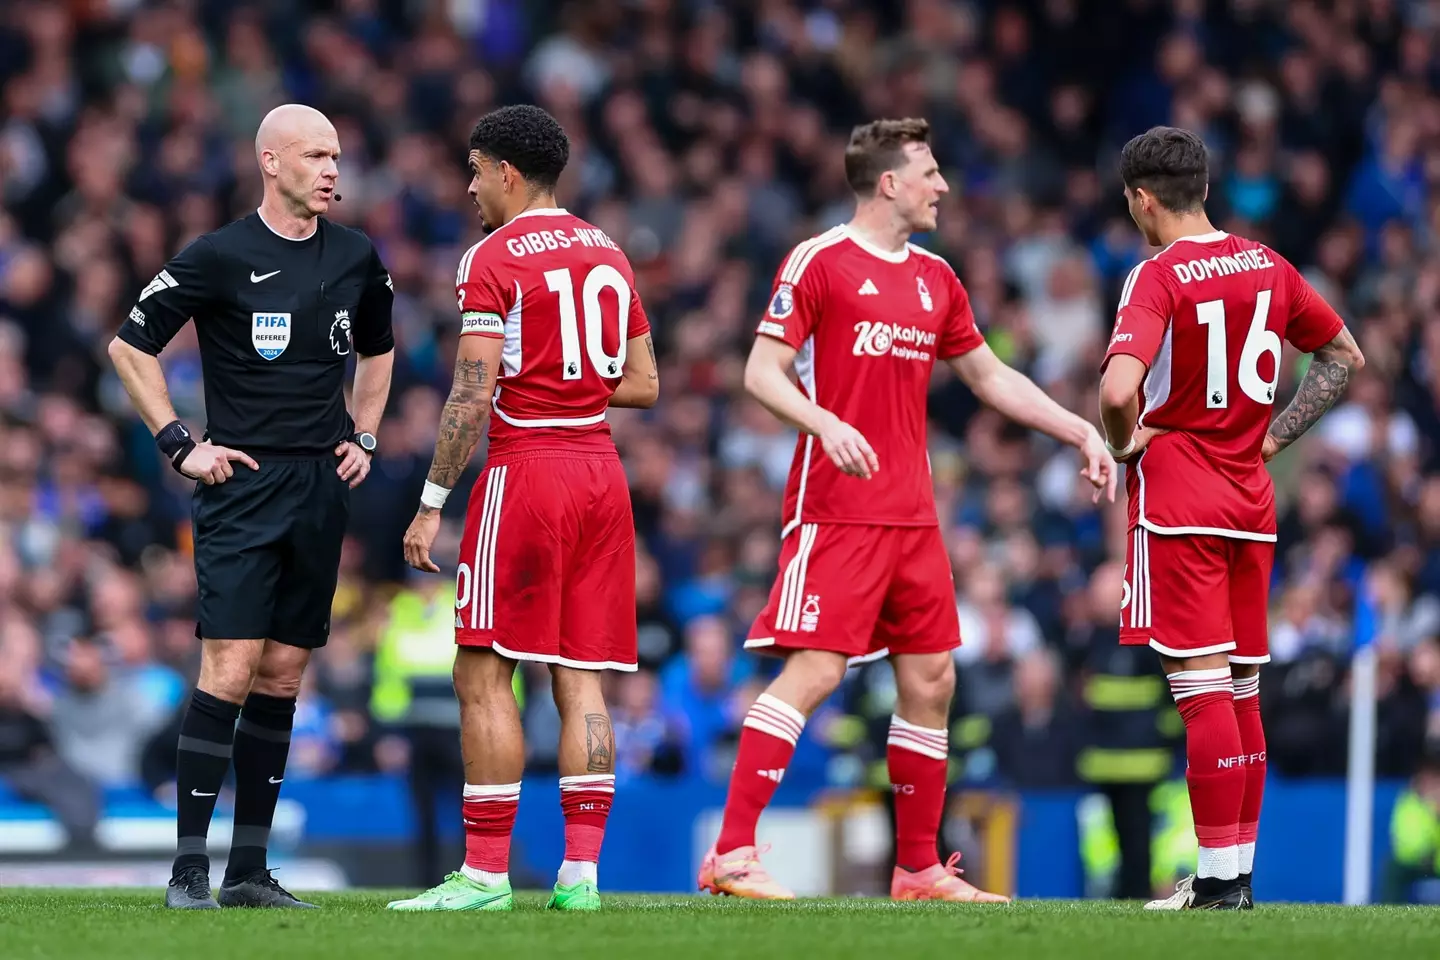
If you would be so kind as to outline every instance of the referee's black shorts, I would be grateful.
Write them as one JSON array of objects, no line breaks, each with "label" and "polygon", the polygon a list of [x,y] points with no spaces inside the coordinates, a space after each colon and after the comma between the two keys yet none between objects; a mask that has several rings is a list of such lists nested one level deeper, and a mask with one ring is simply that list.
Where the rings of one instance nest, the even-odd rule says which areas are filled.
[{"label": "referee's black shorts", "polygon": [[337,475],[338,459],[331,456],[314,459],[260,459],[258,472],[236,463],[233,477],[218,485],[197,485],[192,504],[195,562],[199,601],[198,636],[207,639],[269,639],[310,650],[326,644],[349,510],[349,485]]}]

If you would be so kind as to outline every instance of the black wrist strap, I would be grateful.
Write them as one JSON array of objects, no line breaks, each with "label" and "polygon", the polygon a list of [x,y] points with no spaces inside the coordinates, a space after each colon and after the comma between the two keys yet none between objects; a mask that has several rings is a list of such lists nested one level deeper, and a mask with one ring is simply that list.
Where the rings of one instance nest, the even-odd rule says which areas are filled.
[{"label": "black wrist strap", "polygon": [[180,420],[175,420],[165,426],[155,437],[157,446],[161,452],[170,462],[173,468],[178,472],[184,460],[197,445],[184,425]]}]

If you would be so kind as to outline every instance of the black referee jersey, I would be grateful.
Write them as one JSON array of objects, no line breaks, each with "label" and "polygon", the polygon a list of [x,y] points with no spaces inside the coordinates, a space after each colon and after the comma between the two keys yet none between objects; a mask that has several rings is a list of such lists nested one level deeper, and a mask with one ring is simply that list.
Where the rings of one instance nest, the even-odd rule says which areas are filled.
[{"label": "black referee jersey", "polygon": [[195,319],[204,379],[208,440],[255,456],[319,457],[331,454],[338,443],[351,437],[355,428],[344,401],[344,376],[349,355],[377,356],[393,349],[391,322],[393,292],[390,277],[366,234],[320,217],[313,235],[297,241],[272,231],[257,212],[200,237],[176,255],[142,291],[117,337],[143,351],[157,356],[189,319]]}]

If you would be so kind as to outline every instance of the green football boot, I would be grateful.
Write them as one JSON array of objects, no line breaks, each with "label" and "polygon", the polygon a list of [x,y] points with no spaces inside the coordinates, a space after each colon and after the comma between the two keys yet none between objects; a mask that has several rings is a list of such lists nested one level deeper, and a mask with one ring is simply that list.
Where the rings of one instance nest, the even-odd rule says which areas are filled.
[{"label": "green football boot", "polygon": [[510,911],[513,906],[513,893],[508,881],[491,887],[471,880],[459,872],[451,872],[442,883],[412,898],[390,902],[387,906],[389,910],[419,912],[424,911]]}]

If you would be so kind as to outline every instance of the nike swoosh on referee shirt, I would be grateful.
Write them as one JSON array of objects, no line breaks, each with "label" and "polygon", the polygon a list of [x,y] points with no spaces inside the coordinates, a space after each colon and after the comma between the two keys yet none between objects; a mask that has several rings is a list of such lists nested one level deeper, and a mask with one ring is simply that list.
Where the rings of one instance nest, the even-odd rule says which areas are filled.
[{"label": "nike swoosh on referee shirt", "polygon": [[253,270],[250,276],[250,281],[253,283],[257,283],[276,275],[283,271],[277,270],[261,275],[257,275]]},{"label": "nike swoosh on referee shirt", "polygon": [[196,789],[192,788],[192,796],[199,797],[209,797],[216,796],[216,793],[205,793],[201,792]]}]

